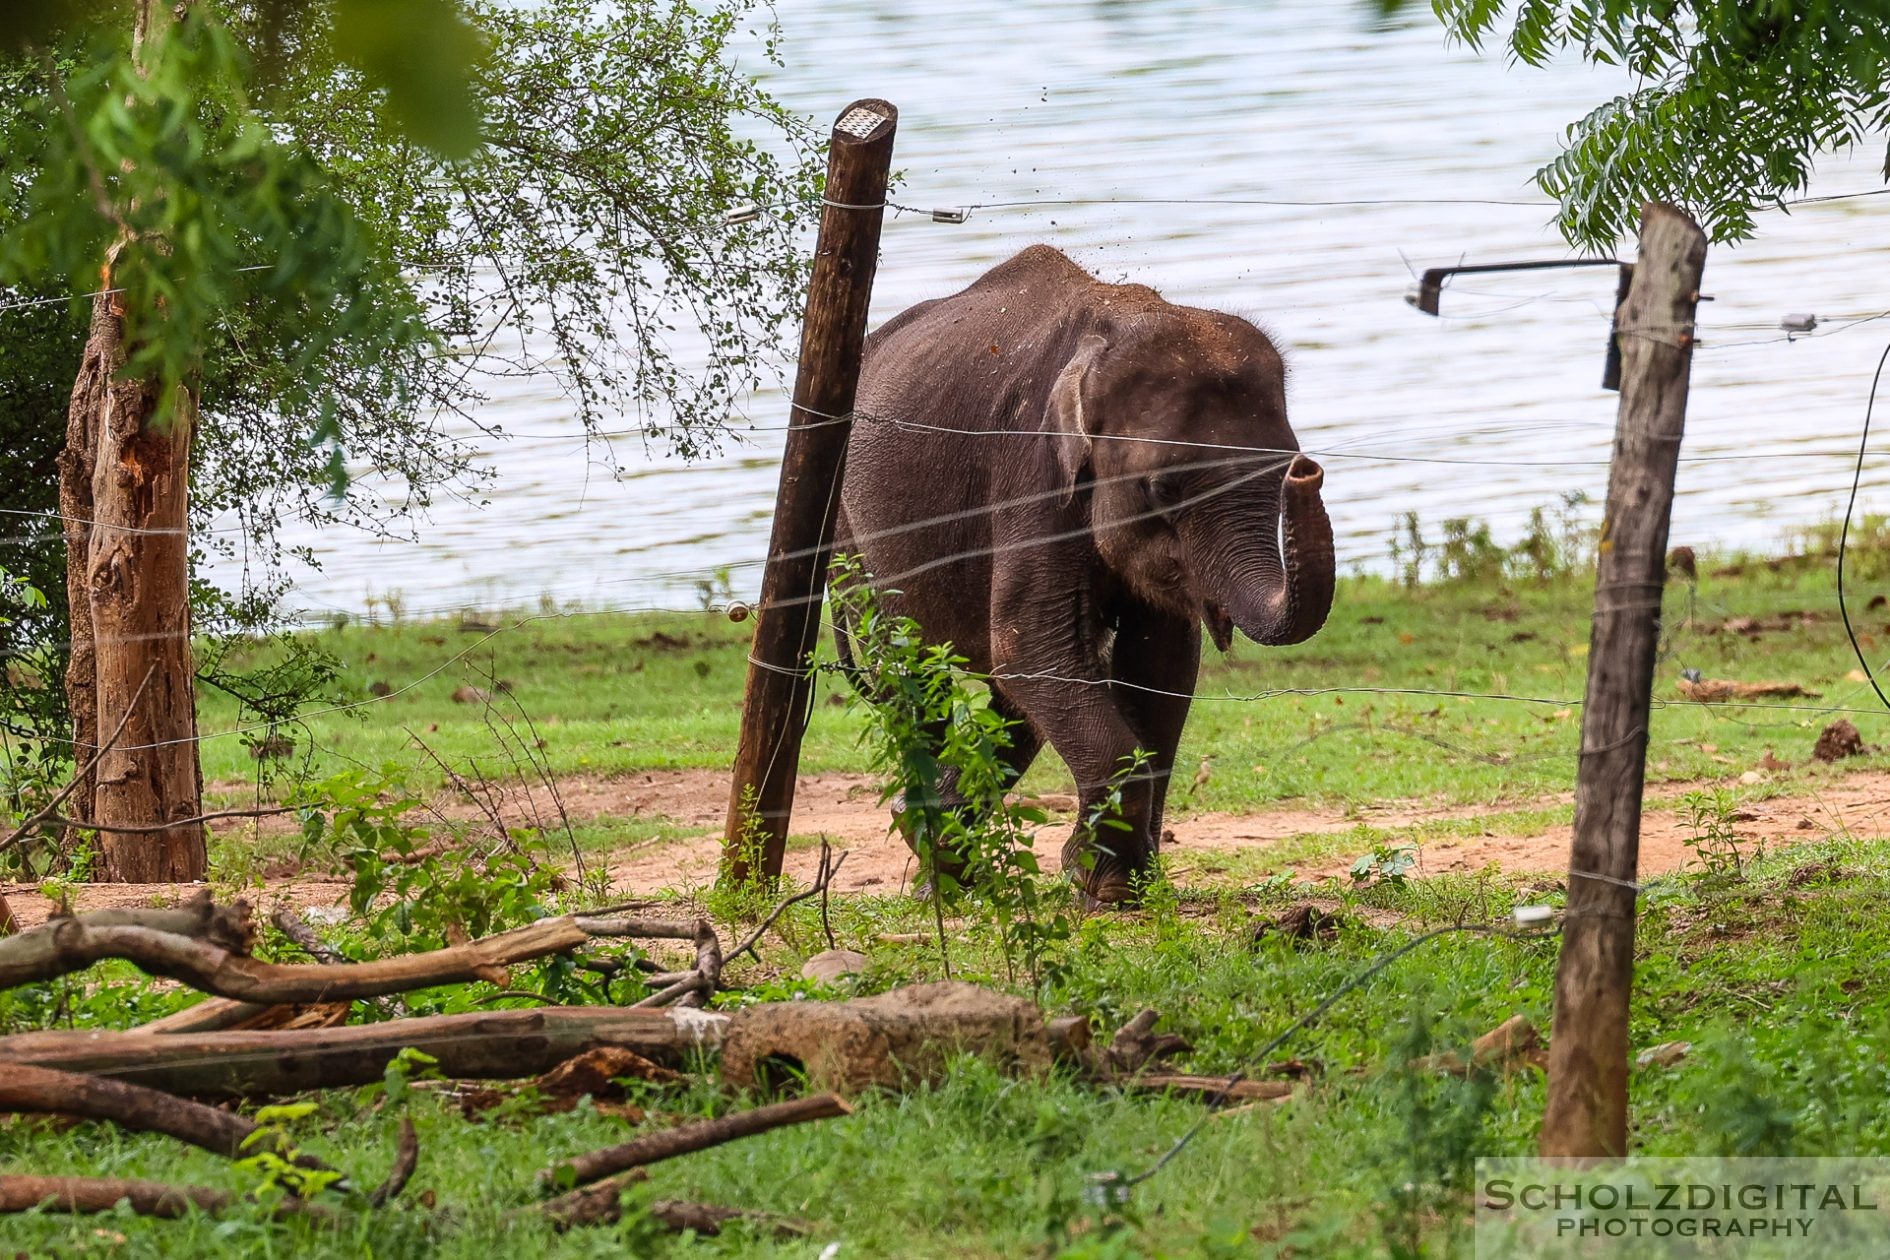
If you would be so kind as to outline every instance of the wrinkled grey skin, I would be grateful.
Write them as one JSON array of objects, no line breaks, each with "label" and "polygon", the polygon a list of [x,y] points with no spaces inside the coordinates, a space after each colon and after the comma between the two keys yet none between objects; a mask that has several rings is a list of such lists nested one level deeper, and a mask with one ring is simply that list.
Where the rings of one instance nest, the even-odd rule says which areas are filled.
[{"label": "wrinkled grey skin", "polygon": [[[1321,628],[1331,603],[1335,568],[1330,526],[1318,494],[1323,472],[1302,454],[1286,418],[1282,359],[1261,331],[1235,316],[1172,305],[1144,286],[1102,284],[1055,249],[1032,245],[958,294],[916,305],[869,337],[845,472],[836,550],[861,555],[889,610],[916,618],[929,642],[951,641],[975,670],[995,676],[993,706],[1020,722],[1008,760],[1020,776],[1047,741],[1074,773],[1086,819],[1119,768],[1141,748],[1152,761],[1122,792],[1124,830],[1077,827],[1063,853],[1064,867],[1097,902],[1127,901],[1155,858],[1174,758],[1197,678],[1203,621],[1224,650],[1235,627],[1260,644],[1300,643]],[[844,626],[838,632],[843,660],[850,656]]]}]

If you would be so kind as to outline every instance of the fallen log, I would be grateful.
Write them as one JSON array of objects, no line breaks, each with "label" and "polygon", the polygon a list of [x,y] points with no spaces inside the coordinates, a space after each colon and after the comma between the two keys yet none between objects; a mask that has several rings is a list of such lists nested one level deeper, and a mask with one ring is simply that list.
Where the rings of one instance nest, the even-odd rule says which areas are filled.
[{"label": "fallen log", "polygon": [[[128,1130],[164,1134],[226,1158],[241,1158],[258,1152],[252,1140],[259,1127],[243,1117],[141,1085],[29,1065],[11,1064],[0,1066],[0,1112],[67,1116],[106,1121]],[[297,1155],[294,1162],[303,1167],[324,1170],[326,1166],[311,1156]]]},{"label": "fallen log", "polygon": [[225,952],[246,953],[254,942],[254,926],[247,903],[239,901],[228,907],[215,906],[207,890],[180,908],[141,908],[100,910],[80,916],[57,916],[34,928],[0,938],[0,988],[46,980],[90,964],[94,959],[73,963],[68,961],[72,945],[95,932],[137,932],[201,943]]},{"label": "fallen log", "polygon": [[[209,1032],[236,1028],[325,1027],[346,1023],[351,1003],[325,1003],[308,1007],[268,1006],[225,998],[209,998],[181,1011],[137,1027],[135,1031],[149,1033]],[[276,907],[270,918],[276,928],[318,962],[327,965],[344,965],[353,961],[324,943],[300,915],[287,906]]]},{"label": "fallen log", "polygon": [[[151,1181],[73,1176],[0,1175],[0,1213],[20,1213],[38,1209],[50,1212],[89,1214],[111,1212],[123,1201],[138,1215],[172,1219],[184,1216],[192,1209],[219,1214],[244,1201],[224,1191],[206,1187],[173,1185]],[[338,1219],[327,1207],[287,1197],[271,1207],[276,1218],[303,1217],[326,1221]]]},{"label": "fallen log", "polygon": [[221,1032],[154,1037],[138,1033],[84,1030],[29,1033],[0,1038],[0,1064],[29,1064],[113,1078],[179,1094],[214,1097],[267,1096],[381,1081],[386,1064],[408,1046],[435,1057],[439,1073],[452,1079],[513,1079],[540,1075],[572,1057],[603,1046],[621,1046],[664,1066],[683,1066],[693,1053],[718,1046],[727,1017],[689,1009],[644,1011],[593,1007],[552,1007],[539,1009],[401,1019],[366,1025],[302,1031]]},{"label": "fallen log", "polygon": [[[570,951],[598,936],[678,936],[696,940],[702,925],[635,919],[614,920],[580,915],[550,917],[511,931],[433,951],[341,965],[265,963],[247,956],[247,946],[208,936],[193,935],[106,916],[181,914],[174,911],[127,912],[112,911],[56,920],[30,932],[0,940],[0,988],[50,980],[109,958],[128,960],[150,974],[173,978],[212,995],[260,1005],[307,1004],[356,1000],[427,987],[491,978],[494,969]],[[248,908],[239,902],[236,910],[247,927]]]},{"label": "fallen log", "polygon": [[1040,1010],[1028,1000],[949,980],[906,987],[870,997],[845,1001],[774,1003],[745,1008],[733,1017],[723,1044],[722,1079],[736,1089],[773,1087],[778,1064],[792,1062],[820,1087],[847,1092],[876,1087],[895,1088],[916,1081],[941,1079],[954,1055],[968,1051],[989,1057],[1007,1070],[1026,1075],[1048,1070],[1055,1050]]},{"label": "fallen log", "polygon": [[583,1186],[617,1174],[786,1126],[851,1114],[852,1107],[837,1094],[823,1094],[789,1100],[641,1136],[629,1142],[589,1152],[552,1165],[539,1173],[540,1183],[549,1186]]}]

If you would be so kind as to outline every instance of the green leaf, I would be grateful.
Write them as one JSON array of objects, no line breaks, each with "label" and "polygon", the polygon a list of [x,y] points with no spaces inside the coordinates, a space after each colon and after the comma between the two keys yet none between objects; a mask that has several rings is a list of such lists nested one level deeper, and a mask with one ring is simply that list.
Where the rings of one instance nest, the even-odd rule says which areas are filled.
[{"label": "green leaf", "polygon": [[408,136],[446,158],[461,159],[470,156],[479,145],[481,116],[475,89],[475,70],[488,52],[487,43],[454,0],[337,0],[334,7],[333,43],[340,56],[386,92],[387,108]]}]

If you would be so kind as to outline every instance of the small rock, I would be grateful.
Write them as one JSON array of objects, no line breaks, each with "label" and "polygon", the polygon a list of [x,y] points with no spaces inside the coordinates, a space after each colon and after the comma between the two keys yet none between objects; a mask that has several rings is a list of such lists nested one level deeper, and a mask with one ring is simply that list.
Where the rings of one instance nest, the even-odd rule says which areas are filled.
[{"label": "small rock", "polygon": [[459,686],[451,695],[452,702],[463,704],[485,703],[490,701],[490,694],[483,689],[469,684]]},{"label": "small rock", "polygon": [[1674,1066],[1686,1058],[1691,1048],[1689,1042],[1676,1041],[1657,1045],[1641,1052],[1636,1058],[1636,1066],[1641,1069],[1656,1067],[1666,1068]]},{"label": "small rock", "polygon": [[836,984],[844,978],[860,974],[865,971],[869,963],[868,956],[858,951],[846,949],[834,949],[819,953],[807,959],[802,968],[802,977],[828,984]]},{"label": "small rock", "polygon": [[1817,739],[1812,755],[1816,760],[1827,763],[1862,754],[1866,749],[1855,725],[1846,719],[1839,719],[1826,727]]}]

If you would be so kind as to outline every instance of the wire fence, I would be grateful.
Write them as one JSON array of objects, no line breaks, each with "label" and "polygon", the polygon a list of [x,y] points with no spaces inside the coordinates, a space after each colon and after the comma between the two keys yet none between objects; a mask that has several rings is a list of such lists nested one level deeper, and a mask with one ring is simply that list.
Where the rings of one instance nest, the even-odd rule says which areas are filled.
[{"label": "wire fence", "polygon": [[[1434,453],[1430,441],[1462,436],[1462,427],[1441,426],[1431,438],[1409,428],[1390,434],[1290,449],[1112,433],[1091,434],[1092,440],[1180,448],[1200,456],[1169,467],[1171,471],[1205,474],[1230,473],[1182,502],[1134,515],[1125,523],[1145,521],[1249,488],[1300,453],[1344,467],[1409,464],[1444,468],[1566,469],[1607,467],[1607,456],[1522,459]],[[1491,198],[1424,198],[1410,199],[1041,197],[979,202],[930,211],[902,200],[885,203],[898,215],[921,216],[936,223],[962,223],[969,214],[1086,205],[1285,207],[1443,204],[1552,210],[1546,201]],[[307,710],[297,720],[360,712],[407,695],[505,637],[542,622],[587,615],[659,613],[673,606],[630,596],[574,608],[544,608],[534,613],[508,613],[416,677],[382,694]],[[1000,443],[1017,451],[998,458],[1027,458],[1031,448],[1061,436],[1048,428],[990,429],[950,420],[861,410],[848,415],[810,413],[789,424],[754,424],[748,432],[771,433],[833,425],[886,426],[907,432]],[[1484,701],[1568,709],[1580,706],[1580,696],[1455,688],[1331,686],[1192,693],[1198,703],[1255,704],[1285,697],[1367,696]],[[1702,353],[1839,335],[1890,316],[1885,311],[1782,317],[1774,323],[1746,320],[1682,330]],[[1656,708],[1694,707],[1733,722],[1753,714],[1793,722],[1842,714],[1871,715],[1881,710],[1849,702],[1875,685],[1866,681],[1826,705],[1757,700],[1705,701],[1659,697]],[[757,578],[767,557],[754,555],[728,564],[600,580],[597,586],[671,595],[680,583],[695,584],[711,605],[733,590],[734,574]],[[891,588],[970,561],[990,562],[1015,551],[1053,546],[1085,532],[1074,527],[1017,538],[990,536],[977,546],[963,547],[874,579]],[[861,546],[1028,507],[1063,492],[1033,492],[916,519],[854,537],[850,545]],[[1682,462],[1698,464],[1830,460],[1850,452],[1797,446],[1681,455]],[[494,442],[583,444],[623,438],[647,438],[686,426],[640,425],[616,430],[490,435]],[[91,523],[50,513],[0,507],[0,515],[38,525],[38,532],[0,533],[0,543],[42,542],[71,530],[80,537]],[[997,669],[991,681],[1053,681],[1066,685],[1164,692],[1125,680],[1041,670]],[[1539,302],[1590,306],[1595,323],[1611,323],[1611,313],[1592,299],[1451,286],[1453,292],[1529,305]],[[1539,418],[1483,432],[1539,434],[1611,430],[1603,421]],[[478,601],[459,600],[425,607],[402,607],[401,617],[418,620],[465,615]],[[823,601],[823,591],[769,604],[737,600],[748,611],[761,616]],[[196,734],[197,742],[246,736],[274,729],[276,722],[260,721]],[[1484,521],[1522,520],[1539,506],[1496,503],[1480,514]],[[305,626],[337,621],[352,610],[303,607],[289,613]],[[62,297],[45,296],[0,303],[0,312],[99,296],[108,291]],[[1798,199],[1791,206],[1879,196],[1890,189]],[[1432,744],[1485,760],[1493,755],[1422,734]],[[1344,556],[1354,566],[1386,560],[1388,548]],[[241,535],[243,525],[190,528],[191,535]],[[1776,330],[1775,336],[1721,342],[1718,335]],[[1859,446],[1852,498],[1868,452]],[[180,742],[125,745],[126,752]],[[1094,483],[1134,480],[1139,474],[1126,473]],[[1452,319],[1488,319],[1487,311]],[[1578,756],[1570,749],[1541,756]]]}]

